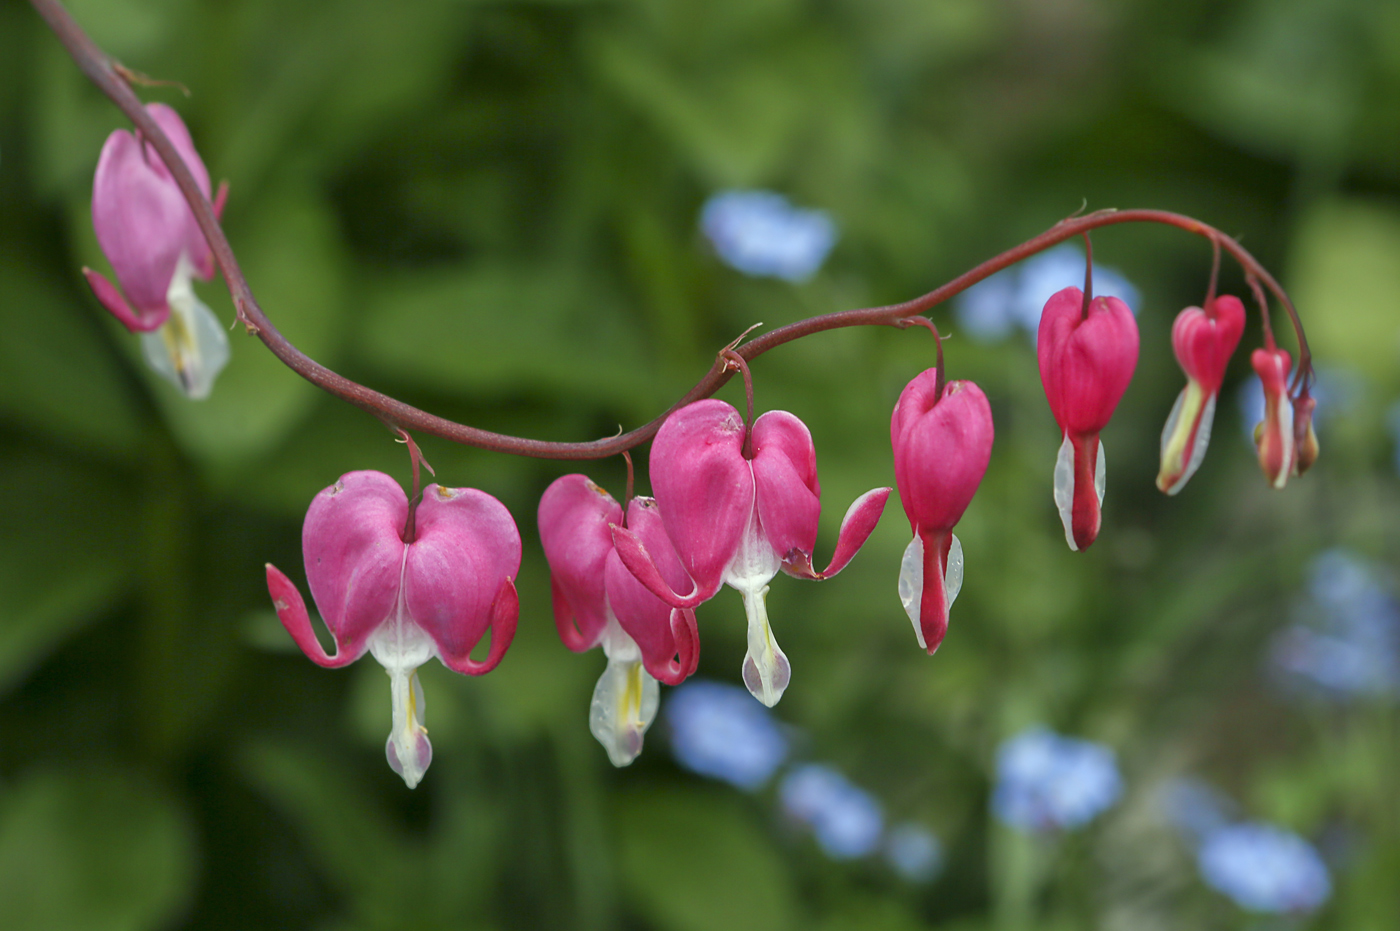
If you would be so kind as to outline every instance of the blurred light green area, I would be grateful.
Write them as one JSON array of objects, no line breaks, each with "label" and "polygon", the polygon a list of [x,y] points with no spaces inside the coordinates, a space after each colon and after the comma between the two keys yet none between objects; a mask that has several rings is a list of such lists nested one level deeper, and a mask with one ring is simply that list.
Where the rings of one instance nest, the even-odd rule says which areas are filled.
[{"label": "blurred light green area", "polygon": [[[1049,493],[1057,436],[1025,340],[979,345],[940,307],[950,375],[980,382],[997,417],[992,467],[959,529],[968,569],[947,640],[934,659],[919,651],[894,589],[907,531],[897,503],[847,572],[819,585],[778,577],[768,607],[795,674],[778,716],[806,734],[798,755],[832,762],[879,797],[890,818],[927,824],[945,843],[946,871],[927,886],[906,883],[878,862],[834,863],[777,815],[771,788],[751,797],[679,770],[658,724],[637,764],[614,771],[585,726],[600,654],[572,655],[556,639],[533,513],[547,482],[574,468],[419,441],[443,484],[484,488],[511,507],[526,541],[518,638],[498,671],[476,681],[425,668],[436,762],[411,794],[383,761],[390,706],[377,666],[321,671],[279,639],[262,579],[269,560],[303,584],[298,527],[311,496],[348,470],[378,468],[408,482],[408,458],[376,419],[319,394],[237,330],[231,362],[208,401],[190,404],[143,367],[136,344],[87,292],[79,266],[107,269],[88,221],[92,173],[103,138],[125,121],[82,77],[26,3],[0,5],[0,926],[30,929],[909,929],[1228,929],[1260,926],[1197,880],[1190,854],[1153,811],[1153,788],[1178,773],[1208,777],[1261,817],[1309,836],[1344,835],[1333,900],[1307,927],[1376,930],[1400,927],[1400,719],[1392,702],[1292,702],[1271,688],[1263,659],[1270,636],[1290,619],[1312,555],[1342,545],[1400,576],[1400,497],[1386,412],[1400,395],[1400,11],[1382,0],[597,0],[304,0],[74,0],[69,7],[97,42],[134,70],[188,87],[142,89],[182,112],[214,178],[232,182],[224,224],[259,301],[289,338],[344,374],[440,414],[495,430],[564,441],[598,437],[648,421],[703,374],[715,351],[751,325],[914,297],[1082,207],[1153,207],[1190,213],[1236,236],[1293,291],[1320,365],[1355,378],[1354,403],[1321,423],[1322,460],[1280,495],[1264,487],[1234,401],[1248,363],[1233,361],[1206,464],[1177,499],[1154,490],[1159,432],[1181,382],[1168,344],[1172,316],[1202,298],[1211,261],[1205,242],[1164,227],[1103,230],[1094,251],[1141,289],[1142,363],[1104,442],[1111,465],[1103,535],[1087,554],[1068,553]],[[825,493],[821,563],[848,502],[892,480],[886,419],[903,383],[934,361],[922,331],[832,332],[778,349],[754,364],[758,409],[791,409],[813,430]],[[1118,806],[1082,835],[1035,842],[992,822],[986,805],[996,743],[1033,722],[1115,747],[1129,788]],[[696,228],[701,203],[724,187],[765,187],[832,214],[841,239],[822,272],[798,286],[745,278],[720,264]],[[728,590],[700,610],[703,675],[735,682],[745,645],[740,600]],[[623,465],[608,460],[586,470],[620,498]],[[231,303],[215,281],[200,296],[230,322]],[[1238,269],[1226,267],[1221,286],[1246,294]]]}]

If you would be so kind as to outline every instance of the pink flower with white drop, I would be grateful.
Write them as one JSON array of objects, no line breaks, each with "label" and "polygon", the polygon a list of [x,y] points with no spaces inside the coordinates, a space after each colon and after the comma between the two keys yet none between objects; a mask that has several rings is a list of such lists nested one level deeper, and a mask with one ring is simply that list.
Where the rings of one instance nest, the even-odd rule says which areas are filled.
[{"label": "pink flower with white drop", "polygon": [[[336,653],[328,655],[314,634],[304,601],[295,585],[273,565],[266,566],[268,587],[279,618],[300,649],[316,664],[335,669],[355,661],[367,651],[384,667],[391,680],[392,729],[385,748],[389,764],[413,789],[431,763],[432,749],[422,722],[426,704],[416,670],[433,655],[455,672],[478,676],[495,668],[511,643],[520,609],[514,582],[521,560],[521,540],[511,515],[497,499],[479,490],[427,486],[414,511],[398,482],[378,471],[349,472],[314,498],[303,526],[303,550],[308,583],[315,602],[336,644]],[[490,651],[483,661],[474,661],[470,654],[490,629]]]},{"label": "pink flower with white drop", "polygon": [[693,607],[713,596],[724,583],[741,592],[748,622],[748,651],[742,667],[743,681],[755,697],[771,708],[779,700],[790,679],[790,664],[773,637],[766,611],[765,598],[769,583],[779,570],[800,578],[821,579],[836,575],[857,552],[877,524],[891,489],[879,487],[859,497],[845,513],[831,565],[819,573],[813,569],[812,558],[820,515],[820,494],[812,435],[797,417],[781,410],[760,415],[748,431],[738,410],[723,401],[708,399],[690,404],[671,415],[657,433],[650,456],[652,486],[662,522],[682,567],[693,583],[689,595],[678,595],[639,534],[620,528],[613,533],[619,559],[646,588],[674,607]]},{"label": "pink flower with white drop", "polygon": [[1188,377],[1188,382],[1175,403],[1162,432],[1161,445],[1161,466],[1157,480],[1158,488],[1170,495],[1178,493],[1198,468],[1207,450],[1218,395],[1229,360],[1239,341],[1245,325],[1245,308],[1238,298],[1226,294],[1209,301],[1206,308],[1188,307],[1178,315],[1172,329],[1172,343],[1175,356]]},{"label": "pink flower with white drop", "polygon": [[[541,541],[550,568],[555,620],[562,640],[569,649],[580,653],[600,644],[609,662],[594,691],[590,707],[590,729],[616,767],[630,764],[641,751],[645,733],[654,719],[659,701],[658,680],[674,686],[692,674],[698,661],[698,639],[693,609],[672,608],[641,585],[622,566],[614,550],[611,527],[623,524],[623,508],[604,490],[580,473],[557,478],[543,494],[538,512]],[[659,562],[663,577],[671,584],[689,588],[689,582],[666,536],[652,499],[635,497],[628,505],[627,524]]]},{"label": "pink flower with white drop", "polygon": [[[143,351],[151,367],[193,399],[207,397],[216,376],[228,359],[228,340],[216,317],[194,294],[192,279],[211,280],[215,268],[210,248],[176,182],[151,145],[129,131],[117,130],[110,134],[102,150],[94,177],[92,213],[97,240],[113,269],[120,288],[90,268],[82,270],[99,300],[125,327],[141,336]],[[158,103],[146,105],[149,115],[169,138],[206,197],[210,194],[209,176],[179,115],[167,106]],[[220,214],[226,189],[221,188],[214,210]]]},{"label": "pink flower with white drop", "polygon": [[890,419],[896,484],[914,535],[902,559],[898,592],[920,644],[931,656],[942,642],[948,626],[949,611],[961,587],[963,575],[962,546],[952,531],[973,498],[989,463],[994,431],[989,404],[980,387],[969,381],[953,381],[943,385],[939,370],[932,367],[914,378],[903,390]]},{"label": "pink flower with white drop", "polygon": [[1053,295],[1045,304],[1038,330],[1037,352],[1042,383],[1051,409],[1063,435],[1054,473],[1054,498],[1062,520],[1068,544],[1073,551],[1087,548],[1096,539],[1101,523],[1101,508],[1106,482],[1106,463],[1099,434],[1105,428],[1131,379],[1138,358],[1139,336],[1131,310],[1117,297],[1099,297],[1087,302],[1079,288],[1068,287]]}]

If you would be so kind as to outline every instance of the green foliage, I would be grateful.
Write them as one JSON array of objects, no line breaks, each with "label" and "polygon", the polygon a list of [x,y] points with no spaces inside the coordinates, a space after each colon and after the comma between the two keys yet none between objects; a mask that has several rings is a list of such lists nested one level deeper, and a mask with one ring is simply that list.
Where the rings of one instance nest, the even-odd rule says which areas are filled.
[{"label": "green foliage", "polygon": [[[207,401],[190,404],[146,370],[135,341],[88,295],[79,267],[109,271],[90,228],[91,175],[104,137],[123,123],[23,3],[0,8],[0,734],[0,925],[40,929],[408,928],[781,929],[1245,928],[1251,920],[1199,882],[1190,851],[1163,821],[1154,791],[1181,773],[1210,778],[1254,816],[1329,839],[1337,894],[1307,927],[1378,929],[1397,926],[1396,705],[1381,697],[1345,703],[1286,698],[1263,671],[1270,638],[1294,618],[1311,556],[1344,545],[1400,577],[1400,498],[1385,418],[1398,393],[1400,13],[1374,1],[1041,3],[969,0],[559,0],[555,2],[72,0],[71,10],[97,41],[132,69],[188,88],[139,88],[182,111],[214,178],[231,181],[226,227],[259,302],[296,345],[339,372],[439,414],[504,433],[577,441],[636,427],[666,408],[744,329],[920,294],[1079,208],[1150,206],[1193,213],[1241,239],[1291,289],[1320,364],[1354,380],[1353,396],[1320,419],[1323,459],[1282,495],[1264,489],[1233,400],[1250,369],[1237,357],[1220,400],[1212,452],[1185,492],[1168,500],[1153,489],[1159,428],[1181,383],[1167,336],[1176,310],[1202,300],[1211,254],[1176,230],[1111,228],[1095,237],[1095,254],[1141,288],[1142,363],[1105,440],[1110,470],[1103,536],[1088,553],[1069,554],[1049,494],[1057,437],[1024,339],[981,345],[940,307],[950,375],[982,384],[997,419],[992,468],[959,529],[968,570],[947,641],[933,659],[918,650],[894,588],[908,529],[897,503],[842,577],[817,585],[779,577],[768,605],[795,677],[777,715],[795,730],[800,757],[831,762],[879,797],[889,818],[935,828],[948,854],[942,878],[907,884],[876,859],[836,864],[778,814],[771,788],[750,796],[687,774],[671,763],[660,723],[636,765],[614,772],[585,728],[600,655],[573,656],[558,643],[533,519],[540,492],[558,474],[581,469],[622,497],[623,465],[532,462],[418,438],[443,485],[484,488],[512,508],[525,539],[520,630],[501,668],[480,681],[424,670],[436,761],[410,795],[383,762],[389,707],[377,666],[325,672],[291,649],[262,587],[267,561],[303,583],[298,526],[310,497],[348,470],[376,467],[408,482],[405,452],[372,416],[316,392],[234,325],[231,362]],[[847,503],[891,480],[887,414],[905,382],[934,361],[927,333],[830,332],[779,349],[754,363],[758,407],[791,409],[813,429],[826,503],[817,557],[825,562]],[[1033,722],[1114,745],[1129,789],[1121,804],[1082,834],[1033,841],[993,822],[986,807],[997,742]],[[745,278],[720,263],[696,227],[703,200],[726,186],[772,188],[833,215],[842,236],[824,270],[801,285]],[[703,675],[736,682],[744,641],[740,599],[728,590],[700,609]],[[234,313],[217,280],[198,293],[231,326]],[[1221,287],[1248,294],[1228,264]]]}]

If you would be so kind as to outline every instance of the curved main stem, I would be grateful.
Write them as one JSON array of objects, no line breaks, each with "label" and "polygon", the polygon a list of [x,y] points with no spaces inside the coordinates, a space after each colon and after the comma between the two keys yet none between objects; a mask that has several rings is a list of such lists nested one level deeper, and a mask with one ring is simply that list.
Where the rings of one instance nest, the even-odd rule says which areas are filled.
[{"label": "curved main stem", "polygon": [[[307,356],[282,335],[257,303],[211,206],[166,135],[149,115],[129,84],[130,72],[94,44],[58,0],[30,0],[86,76],[116,104],[155,149],[189,203],[229,289],[238,320],[292,371],[329,393],[369,411],[395,428],[417,430],[465,445],[530,457],[569,460],[597,459],[615,455],[649,440],[672,411],[713,394],[731,378],[733,369],[720,356],[696,385],[654,420],[625,434],[587,442],[552,442],[500,434],[444,419],[350,380]],[[1191,217],[1163,210],[1107,210],[1063,220],[1047,231],[988,260],[938,288],[904,303],[818,315],[770,331],[734,349],[747,362],[780,345],[814,333],[846,327],[877,325],[904,328],[917,323],[916,317],[991,275],[1049,247],[1101,227],[1123,223],[1148,222],[1169,225],[1206,238],[1229,253],[1279,300],[1289,317],[1299,341],[1299,376],[1309,370],[1310,354],[1301,323],[1289,297],[1268,271],[1234,239]]]}]

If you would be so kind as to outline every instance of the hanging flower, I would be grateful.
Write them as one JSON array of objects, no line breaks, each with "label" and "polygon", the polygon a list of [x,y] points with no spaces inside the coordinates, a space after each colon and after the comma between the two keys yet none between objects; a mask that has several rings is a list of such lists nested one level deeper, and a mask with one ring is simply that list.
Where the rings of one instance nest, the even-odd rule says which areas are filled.
[{"label": "hanging flower", "polygon": [[1054,496],[1071,550],[1085,550],[1096,539],[1101,523],[1101,506],[1105,489],[1106,466],[1099,434],[1108,423],[1133,374],[1138,354],[1138,330],[1129,307],[1116,297],[1098,297],[1086,302],[1080,289],[1070,286],[1052,296],[1043,310],[1038,333],[1037,352],[1042,383],[1053,415],[1064,434],[1054,472]]},{"label": "hanging flower", "polygon": [[651,591],[674,607],[693,607],[713,596],[724,583],[741,592],[748,621],[748,650],[741,672],[751,693],[771,708],[780,698],[790,679],[790,664],[773,637],[764,605],[768,584],[779,570],[800,578],[823,579],[837,574],[862,546],[880,518],[890,488],[874,489],[855,500],[843,519],[831,565],[817,573],[811,564],[821,508],[812,437],[800,419],[784,411],[765,412],[748,431],[740,412],[725,402],[710,398],[686,406],[670,416],[656,435],[650,458],[652,482],[665,531],[693,585],[689,595],[678,595],[655,565],[644,540],[629,530],[618,529],[613,533],[620,561]]},{"label": "hanging flower", "polygon": [[[1295,451],[1294,408],[1287,395],[1287,381],[1291,360],[1287,351],[1277,348],[1269,349],[1255,349],[1251,357],[1251,363],[1259,377],[1264,392],[1264,417],[1255,430],[1255,441],[1261,468],[1273,488],[1282,489],[1286,485],[1289,475],[1295,468]],[[1309,434],[1316,444],[1309,417]]]},{"label": "hanging flower", "polygon": [[899,596],[913,625],[918,643],[932,655],[946,634],[949,609],[961,588],[963,572],[962,546],[952,531],[969,504],[988,466],[994,434],[990,409],[984,393],[971,381],[955,381],[942,385],[939,369],[930,368],[906,385],[892,413],[891,430],[896,484],[914,535],[904,554],[898,585]]},{"label": "hanging flower", "polygon": [[[519,608],[514,582],[521,560],[521,540],[511,515],[497,499],[479,490],[427,486],[415,510],[396,481],[379,471],[349,472],[314,498],[303,526],[303,549],[308,583],[318,609],[335,642],[337,652],[328,656],[312,629],[305,603],[295,585],[276,567],[266,566],[268,585],[279,619],[302,651],[316,664],[335,669],[355,661],[368,650],[391,677],[392,729],[385,748],[389,764],[413,789],[431,763],[432,751],[423,722],[424,696],[415,670],[433,655],[456,672],[479,676],[498,665],[514,635]],[[470,654],[490,628],[490,650],[484,661],[474,661]]]},{"label": "hanging flower", "polygon": [[1206,309],[1188,307],[1178,315],[1172,329],[1172,343],[1175,356],[1188,378],[1187,386],[1179,395],[1163,429],[1161,440],[1161,466],[1157,480],[1158,488],[1170,495],[1178,493],[1198,468],[1208,445],[1218,396],[1229,360],[1243,332],[1246,316],[1244,307],[1238,298],[1226,295],[1211,300]]},{"label": "hanging flower", "polygon": [[[614,551],[610,527],[623,523],[623,510],[607,492],[579,473],[559,477],[543,494],[538,512],[541,541],[550,568],[555,621],[566,647],[580,653],[600,644],[609,662],[594,690],[590,708],[590,730],[617,767],[630,764],[641,751],[645,733],[655,717],[659,699],[658,679],[675,686],[693,672],[698,661],[698,637],[693,609],[672,608],[644,588],[623,568]],[[661,562],[662,574],[673,584],[688,588],[689,582],[664,533],[652,499],[635,497],[629,504],[627,522]]]},{"label": "hanging flower", "polygon": [[[97,241],[114,270],[120,289],[95,270],[82,270],[99,300],[126,328],[140,335],[144,353],[151,367],[193,399],[205,398],[228,357],[228,340],[216,317],[194,294],[192,279],[211,280],[215,268],[210,248],[176,182],[151,145],[126,130],[111,132],[101,152],[94,178],[92,212]],[[206,198],[210,191],[209,176],[180,117],[171,108],[159,103],[146,105],[149,114],[173,144]],[[221,213],[224,192],[222,188],[214,211]]]}]

